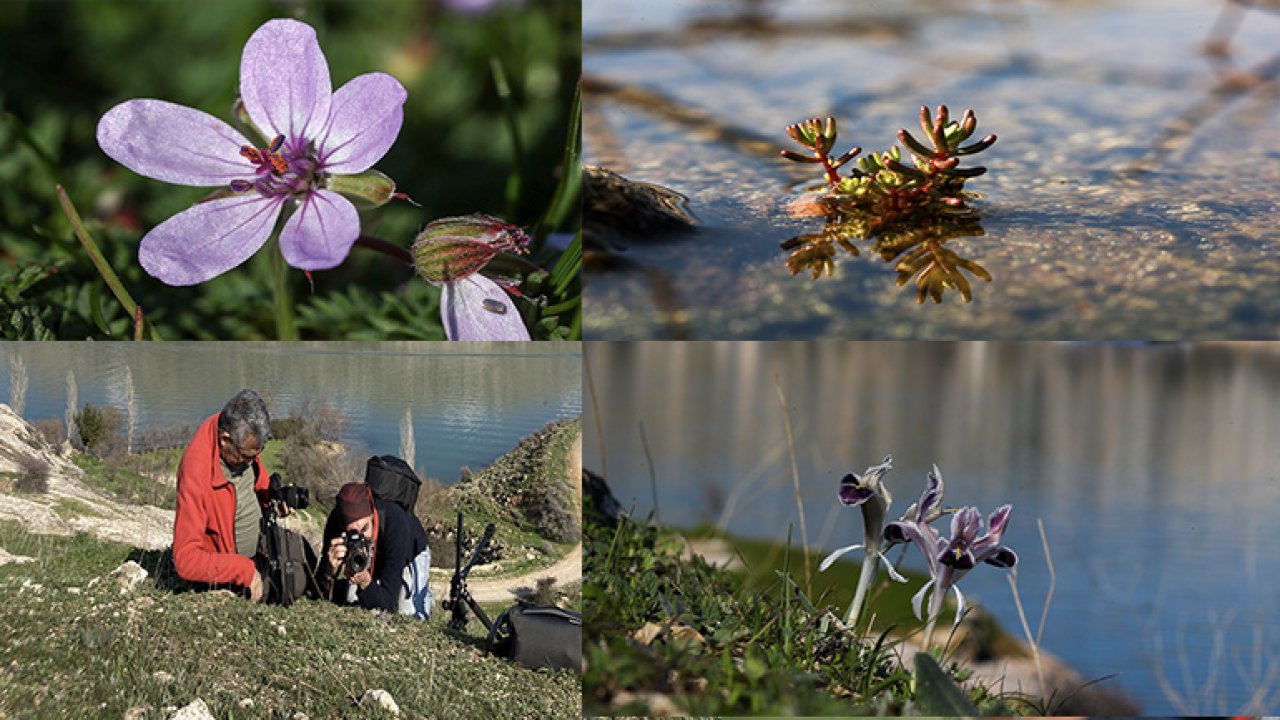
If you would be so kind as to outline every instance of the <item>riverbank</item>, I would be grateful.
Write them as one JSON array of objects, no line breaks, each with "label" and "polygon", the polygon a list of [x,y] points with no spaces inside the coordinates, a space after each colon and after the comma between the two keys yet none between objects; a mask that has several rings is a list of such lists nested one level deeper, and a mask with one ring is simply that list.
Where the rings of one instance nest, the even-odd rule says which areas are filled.
[{"label": "riverbank", "polygon": [[[920,624],[911,617],[910,596],[923,580],[909,577],[907,585],[885,585],[872,595],[867,615],[874,617],[870,632],[851,632],[839,622],[859,569],[854,563],[838,563],[818,580],[815,566],[807,578],[801,549],[720,535],[705,530],[684,532],[626,519],[600,479],[589,479],[584,517],[584,615],[586,624],[584,694],[587,711],[602,714],[821,714],[825,715],[916,714],[925,709],[912,673],[919,648],[912,643]],[[949,639],[941,662],[973,708],[985,714],[1070,715],[1136,715],[1140,709],[1129,699],[1093,684],[1043,652],[1038,671],[1029,649],[982,612],[969,612]],[[939,622],[949,626],[952,608]]]}]

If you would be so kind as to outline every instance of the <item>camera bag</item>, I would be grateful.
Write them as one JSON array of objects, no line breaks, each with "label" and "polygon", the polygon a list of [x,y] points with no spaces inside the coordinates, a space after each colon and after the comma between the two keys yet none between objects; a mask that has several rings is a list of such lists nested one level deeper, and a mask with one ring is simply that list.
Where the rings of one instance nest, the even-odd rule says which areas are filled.
[{"label": "camera bag", "polygon": [[521,600],[501,614],[490,629],[487,644],[489,651],[498,656],[510,658],[530,668],[555,667],[581,671],[581,613],[552,606],[540,606]]},{"label": "camera bag", "polygon": [[370,457],[367,463],[365,481],[377,499],[394,501],[412,515],[421,483],[415,472],[403,459],[389,455]]},{"label": "camera bag", "polygon": [[299,533],[280,527],[273,519],[263,518],[255,563],[264,581],[264,602],[286,606],[303,597],[318,598],[320,594],[313,571],[317,564],[317,557],[307,540]]}]

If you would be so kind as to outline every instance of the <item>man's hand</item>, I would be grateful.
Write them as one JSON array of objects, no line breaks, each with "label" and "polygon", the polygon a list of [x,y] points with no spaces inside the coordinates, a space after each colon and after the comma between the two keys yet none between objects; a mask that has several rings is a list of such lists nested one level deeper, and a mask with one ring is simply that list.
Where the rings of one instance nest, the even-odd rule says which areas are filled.
[{"label": "man's hand", "polygon": [[289,516],[293,511],[293,509],[281,500],[270,501],[271,505],[277,517],[283,518]]},{"label": "man's hand", "polygon": [[349,582],[356,584],[361,590],[365,590],[372,582],[371,570],[365,570],[350,577]]},{"label": "man's hand", "polygon": [[253,578],[249,587],[251,601],[256,603],[263,601],[264,591],[264,587],[263,580],[260,574],[255,570]]},{"label": "man's hand", "polygon": [[327,558],[329,562],[332,576],[336,577],[346,555],[346,546],[343,537],[339,536],[332,539],[327,552]]}]

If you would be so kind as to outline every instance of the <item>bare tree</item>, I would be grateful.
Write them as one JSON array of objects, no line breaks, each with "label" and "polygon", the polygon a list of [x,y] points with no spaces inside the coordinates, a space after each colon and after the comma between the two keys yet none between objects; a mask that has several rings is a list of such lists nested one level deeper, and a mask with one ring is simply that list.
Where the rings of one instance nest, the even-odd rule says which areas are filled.
[{"label": "bare tree", "polygon": [[412,409],[407,407],[400,421],[400,453],[401,457],[411,468],[415,466],[415,453],[416,449],[414,437]]},{"label": "bare tree", "polygon": [[136,407],[134,385],[131,369],[126,363],[125,368],[125,398],[127,410],[126,454],[132,454],[132,444],[135,432],[136,424]]},{"label": "bare tree", "polygon": [[67,436],[69,441],[74,446],[78,444],[79,440],[79,436],[78,429],[75,422],[77,412],[78,400],[78,394],[76,380],[73,372],[68,370],[66,382],[67,390],[67,403],[66,407],[65,420],[67,428]]},{"label": "bare tree", "polygon": [[24,415],[25,401],[28,384],[28,376],[25,362],[21,356],[15,352],[9,356],[10,406],[18,416]]}]

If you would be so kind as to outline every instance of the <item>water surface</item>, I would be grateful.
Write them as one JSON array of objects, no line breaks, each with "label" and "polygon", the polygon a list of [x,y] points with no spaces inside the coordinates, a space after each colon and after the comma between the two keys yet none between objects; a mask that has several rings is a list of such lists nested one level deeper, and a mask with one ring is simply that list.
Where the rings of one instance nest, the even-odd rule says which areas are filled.
[{"label": "water surface", "polygon": [[[880,338],[1275,338],[1280,334],[1280,237],[1274,227],[1280,199],[1280,15],[1251,9],[1231,39],[1231,60],[1212,60],[1201,50],[1224,3],[1201,0],[1082,0],[1071,2],[958,3],[939,0],[852,3],[829,0],[629,3],[590,1],[584,4],[585,141],[587,161],[683,192],[702,223],[694,233],[630,240],[623,267],[593,272],[586,287],[587,334],[600,339],[873,337]],[[967,186],[988,196],[979,205],[984,236],[953,240],[948,247],[990,271],[993,282],[975,281],[971,304],[949,292],[941,306],[917,305],[913,286],[897,288],[892,268],[862,244],[859,258],[841,254],[833,276],[816,281],[788,273],[779,243],[822,227],[821,219],[794,216],[791,206],[803,183],[819,180],[812,167],[780,160],[777,150],[792,145],[783,128],[811,116],[834,115],[841,120],[840,148],[888,149],[900,127],[915,128],[921,104],[976,109],[979,135],[998,133],[997,145],[974,159],[991,170]]]},{"label": "water surface", "polygon": [[217,411],[241,388],[252,388],[272,400],[276,417],[298,410],[307,398],[334,405],[350,423],[342,439],[356,447],[357,454],[399,454],[401,420],[407,410],[412,416],[418,470],[447,484],[457,479],[461,467],[479,468],[513,447],[520,438],[552,420],[579,416],[581,405],[581,356],[578,344],[533,346],[502,343],[223,343],[197,342],[137,345],[124,343],[0,343],[0,397],[9,400],[8,356],[22,357],[30,377],[24,416],[30,420],[65,416],[68,372],[75,374],[79,403],[126,405],[126,373],[132,376],[138,414],[138,430],[196,424]]},{"label": "water surface", "polygon": [[[1280,501],[1280,353],[1272,346],[1010,344],[996,343],[590,343],[586,355],[597,391],[602,439],[591,416],[584,421],[586,466],[605,470],[617,498],[643,516],[656,507],[663,522],[683,526],[716,521],[733,533],[785,542],[789,525],[800,536],[782,412],[774,384],[781,386],[794,429],[796,458],[809,537],[821,553],[862,539],[861,514],[835,501],[839,478],[894,454],[891,516],[899,516],[921,494],[930,465],[937,462],[946,479],[946,505],[977,505],[985,515],[1005,501],[1015,506],[1006,542],[1020,554],[1019,588],[1035,623],[1048,588],[1048,571],[1035,521],[1043,519],[1058,577],[1043,644],[1090,679],[1118,673],[1114,682],[1140,700],[1145,714],[1273,714],[1280,708],[1280,692],[1271,673],[1280,673],[1280,567],[1272,550]],[[982,566],[963,579],[963,590],[1016,633],[1020,626],[1004,571]],[[924,569],[914,550],[906,555],[909,566]]]}]

